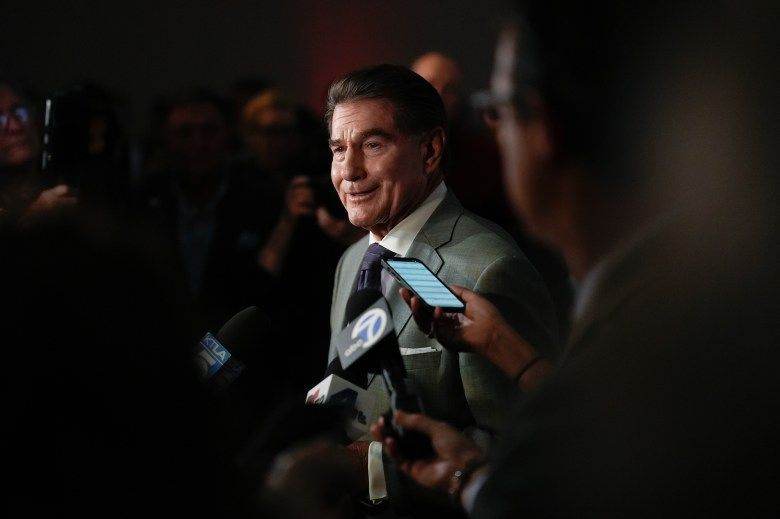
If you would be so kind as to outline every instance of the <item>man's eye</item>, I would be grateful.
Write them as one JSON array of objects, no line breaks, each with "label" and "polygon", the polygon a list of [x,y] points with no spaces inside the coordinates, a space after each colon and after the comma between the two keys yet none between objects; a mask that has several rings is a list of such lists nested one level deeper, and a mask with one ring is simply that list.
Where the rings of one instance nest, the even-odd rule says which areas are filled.
[{"label": "man's eye", "polygon": [[342,146],[335,146],[337,147],[332,147],[331,150],[333,154],[342,153],[343,153],[344,149],[344,147]]},{"label": "man's eye", "polygon": [[365,147],[373,150],[381,148],[381,143],[373,141],[372,141],[365,143]]}]

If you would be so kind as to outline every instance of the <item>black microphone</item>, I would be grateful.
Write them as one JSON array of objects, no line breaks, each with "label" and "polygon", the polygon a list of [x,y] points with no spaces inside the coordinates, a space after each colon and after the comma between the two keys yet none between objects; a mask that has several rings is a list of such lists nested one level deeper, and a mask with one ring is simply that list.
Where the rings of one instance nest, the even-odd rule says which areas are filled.
[{"label": "black microphone", "polygon": [[237,313],[220,328],[215,336],[208,332],[200,342],[196,357],[200,370],[201,377],[209,387],[216,391],[228,391],[235,393],[248,389],[252,379],[258,375],[259,367],[263,362],[261,346],[272,341],[275,335],[269,317],[256,306],[251,306]]},{"label": "black microphone", "polygon": [[[347,301],[342,328],[346,328],[350,323],[358,317],[382,296],[380,291],[373,289],[365,289],[354,292]],[[344,369],[338,355],[327,366],[324,379],[331,375],[335,375],[360,387],[366,389],[368,382],[368,370],[365,364],[354,366],[349,370]]]},{"label": "black microphone", "polygon": [[421,399],[408,388],[406,381],[406,372],[392,321],[392,313],[383,296],[376,290],[357,291],[352,297],[360,297],[362,301],[374,301],[359,315],[350,319],[350,323],[335,340],[341,365],[347,372],[355,366],[364,369],[369,373],[381,373],[385,381],[390,397],[391,408],[385,415],[385,435],[395,437],[400,453],[408,459],[417,459],[429,457],[434,454],[429,437],[416,431],[404,431],[393,418],[394,411],[399,410],[412,413],[424,413]]},{"label": "black microphone", "polygon": [[[361,437],[367,433],[369,425],[366,420],[374,408],[374,399],[366,390],[368,383],[368,371],[365,364],[349,366],[349,370],[343,368],[338,355],[328,365],[323,380],[309,390],[306,396],[306,402],[312,404],[326,404],[344,407],[349,411],[348,420],[344,421],[345,443],[349,443]],[[348,326],[351,321],[358,317],[380,297],[381,293],[375,290],[361,290],[352,294],[347,303],[345,311],[344,326]]]}]

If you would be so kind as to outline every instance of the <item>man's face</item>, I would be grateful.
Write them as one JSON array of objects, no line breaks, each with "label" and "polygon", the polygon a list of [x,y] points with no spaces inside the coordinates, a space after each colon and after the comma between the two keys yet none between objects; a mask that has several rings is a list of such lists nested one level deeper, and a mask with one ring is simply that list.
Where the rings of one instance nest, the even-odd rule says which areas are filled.
[{"label": "man's face", "polygon": [[173,161],[175,166],[180,172],[193,177],[199,177],[217,172],[223,166],[227,156],[228,144],[226,123],[218,110],[209,104],[205,103],[174,108],[168,117],[165,134],[167,151]]},{"label": "man's face", "polygon": [[390,102],[383,100],[361,100],[337,105],[334,110],[330,130],[330,147],[333,154],[331,172],[331,178],[352,224],[364,228],[381,237],[422,203],[429,193],[429,181],[430,173],[426,173],[425,158],[425,145],[422,138],[403,134],[397,129],[394,121],[395,109]]},{"label": "man's face", "polygon": [[21,101],[8,86],[0,84],[0,113],[9,117],[6,124],[0,130],[0,166],[14,167],[24,165],[36,159],[40,148],[34,123],[31,119],[32,111],[30,107],[24,106]]},{"label": "man's face", "polygon": [[493,98],[497,101],[495,107],[495,116],[491,123],[495,133],[502,160],[503,180],[507,197],[516,213],[537,237],[544,237],[543,222],[550,207],[549,200],[549,178],[543,174],[544,170],[533,141],[534,133],[538,127],[535,121],[521,121],[513,104],[515,98],[516,74],[517,33],[512,30],[506,30],[501,33],[497,44],[494,67],[492,72],[490,89]]},{"label": "man's face", "polygon": [[427,80],[436,89],[443,101],[448,117],[451,118],[455,117],[460,100],[462,75],[457,63],[443,55],[436,53],[428,53],[416,60],[412,68],[415,72]]},{"label": "man's face", "polygon": [[282,170],[291,166],[300,157],[302,145],[301,136],[296,124],[296,115],[292,109],[275,107],[271,106],[253,115],[251,119],[245,121],[247,143],[256,156],[261,165],[268,170]]}]

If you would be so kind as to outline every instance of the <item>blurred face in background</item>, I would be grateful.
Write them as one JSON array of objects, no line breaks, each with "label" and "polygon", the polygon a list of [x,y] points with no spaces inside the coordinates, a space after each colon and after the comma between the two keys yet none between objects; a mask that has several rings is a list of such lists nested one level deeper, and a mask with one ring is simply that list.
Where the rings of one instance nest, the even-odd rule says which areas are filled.
[{"label": "blurred face in background", "polygon": [[441,97],[444,104],[448,118],[454,117],[461,99],[461,93],[462,73],[457,63],[452,59],[442,54],[435,52],[430,52],[419,57],[412,65],[412,70],[428,81],[437,91]]},{"label": "blurred face in background", "polygon": [[207,103],[202,103],[176,107],[170,113],[166,121],[164,140],[167,155],[173,166],[178,172],[186,175],[194,180],[200,178],[217,174],[224,168],[228,157],[228,133],[225,119],[217,108]]},{"label": "blurred face in background", "polygon": [[40,144],[38,140],[38,134],[33,117],[33,108],[25,104],[8,85],[0,83],[0,144],[0,167],[18,167],[34,163],[38,156],[40,149]]},{"label": "blurred face in background", "polygon": [[257,162],[263,169],[273,172],[287,169],[294,165],[301,155],[303,146],[303,140],[298,127],[298,118],[293,106],[277,102],[278,96],[274,91],[257,96],[248,102],[242,114],[242,124],[245,143]]}]

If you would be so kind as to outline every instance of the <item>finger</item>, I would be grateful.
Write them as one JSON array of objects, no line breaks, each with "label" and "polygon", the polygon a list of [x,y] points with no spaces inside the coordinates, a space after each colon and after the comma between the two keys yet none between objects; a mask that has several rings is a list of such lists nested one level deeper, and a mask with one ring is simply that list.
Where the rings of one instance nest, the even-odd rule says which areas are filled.
[{"label": "finger", "polygon": [[434,431],[439,425],[440,423],[424,415],[415,413],[406,413],[402,411],[396,411],[394,417],[397,423],[405,429],[417,430],[426,434],[429,436],[433,436]]},{"label": "finger", "polygon": [[431,317],[432,315],[429,308],[421,302],[420,298],[416,296],[412,296],[410,303],[410,306],[415,322],[420,330],[429,335],[432,331],[432,322]]},{"label": "finger", "polygon": [[299,175],[293,177],[287,187],[294,188],[308,186],[310,180],[308,176],[303,175]]},{"label": "finger", "polygon": [[448,285],[454,294],[460,298],[465,302],[467,302],[476,298],[479,298],[480,296],[471,290],[467,288],[457,285]]},{"label": "finger", "polygon": [[60,196],[66,195],[69,192],[70,188],[68,185],[64,184],[59,184],[48,190],[48,192],[55,195]]},{"label": "finger", "polygon": [[384,428],[384,418],[380,416],[378,420],[370,426],[370,431],[373,437],[378,441],[383,441],[385,437],[384,432],[383,434]]},{"label": "finger", "polygon": [[398,451],[397,444],[394,438],[390,437],[386,437],[383,442],[383,447],[385,452],[393,459],[403,463],[399,464],[403,467],[404,464],[406,464]]},{"label": "finger", "polygon": [[316,210],[316,216],[318,223],[321,227],[329,227],[337,224],[339,221],[331,215],[329,211],[323,206],[318,206]]},{"label": "finger", "polygon": [[411,308],[411,302],[413,295],[413,293],[408,289],[404,287],[403,287],[399,289],[399,293],[408,306]]},{"label": "finger", "polygon": [[421,485],[425,487],[430,487],[435,486],[435,482],[432,478],[430,471],[430,467],[427,463],[417,462],[409,462],[408,473],[409,476]]}]

